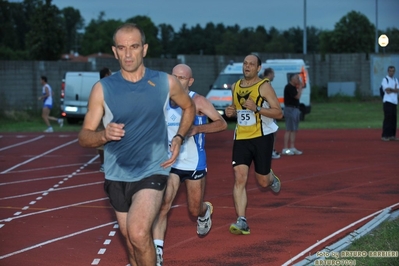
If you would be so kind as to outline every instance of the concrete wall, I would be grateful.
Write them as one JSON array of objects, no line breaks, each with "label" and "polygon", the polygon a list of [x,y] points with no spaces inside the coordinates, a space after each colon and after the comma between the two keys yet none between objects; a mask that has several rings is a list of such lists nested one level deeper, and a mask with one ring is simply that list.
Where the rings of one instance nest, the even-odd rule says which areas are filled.
[{"label": "concrete wall", "polygon": [[[0,61],[0,111],[11,110],[41,110],[41,103],[37,99],[41,94],[40,76],[45,75],[53,89],[55,104],[59,106],[59,100],[61,84],[65,71],[99,71],[102,67],[107,66],[113,71],[117,71],[119,67],[117,60],[112,58],[91,58],[88,63],[57,61],[59,62],[39,61]],[[373,67],[365,54],[332,54],[323,56],[318,54],[305,55],[299,54],[266,54],[258,53],[262,60],[293,58],[304,59],[309,66],[309,73],[312,86],[327,87],[328,82],[355,82],[357,88],[362,95],[376,95],[371,87],[371,75]],[[210,86],[224,67],[231,61],[242,62],[245,56],[212,56],[190,55],[181,55],[176,59],[145,59],[145,65],[150,68],[171,73],[173,66],[181,62],[191,66],[195,80],[192,90],[196,91],[202,95],[206,95]],[[377,53],[373,58],[379,58]]]}]

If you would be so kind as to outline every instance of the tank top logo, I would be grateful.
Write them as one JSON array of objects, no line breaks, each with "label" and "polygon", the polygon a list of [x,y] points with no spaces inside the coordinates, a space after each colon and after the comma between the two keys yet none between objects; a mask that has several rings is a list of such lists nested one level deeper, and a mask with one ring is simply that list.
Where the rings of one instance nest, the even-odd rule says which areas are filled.
[{"label": "tank top logo", "polygon": [[240,104],[243,110],[244,109],[248,109],[243,106],[245,102],[249,97],[251,93],[250,91],[246,90],[241,90],[243,91],[238,91],[237,94],[237,99]]}]

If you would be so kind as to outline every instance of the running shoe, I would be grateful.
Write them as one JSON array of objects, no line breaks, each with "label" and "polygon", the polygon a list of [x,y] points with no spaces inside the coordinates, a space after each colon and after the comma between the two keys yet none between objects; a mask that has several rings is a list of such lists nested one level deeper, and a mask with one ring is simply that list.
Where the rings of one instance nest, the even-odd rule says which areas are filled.
[{"label": "running shoe", "polygon": [[61,119],[57,119],[57,121],[60,127],[63,127],[64,121],[64,120],[60,118]]},{"label": "running shoe", "polygon": [[238,218],[236,222],[236,223],[231,224],[229,230],[232,234],[239,235],[249,235],[250,233],[250,228],[249,228],[247,223],[246,220],[242,219],[243,218]]},{"label": "running shoe", "polygon": [[290,152],[291,151],[296,155],[301,155],[303,152],[299,150],[298,150],[295,148],[290,148]]},{"label": "running shoe", "polygon": [[51,127],[49,127],[43,132],[48,133],[52,133],[53,132],[53,128]]},{"label": "running shoe", "polygon": [[279,159],[280,158],[280,154],[275,150],[273,150],[272,155],[272,159]]},{"label": "running shoe", "polygon": [[205,203],[207,206],[207,210],[205,216],[202,218],[198,217],[197,220],[197,234],[200,236],[204,236],[208,234],[211,229],[212,225],[211,214],[212,216],[213,210],[213,205],[209,202],[205,202]]},{"label": "running shoe", "polygon": [[104,172],[104,165],[102,163],[99,170],[100,172]]},{"label": "running shoe", "polygon": [[282,152],[283,155],[290,155],[291,156],[296,154],[292,151],[290,150],[292,149],[283,149]]},{"label": "running shoe", "polygon": [[270,187],[273,192],[278,193],[280,191],[281,187],[281,183],[280,179],[276,176],[272,170],[270,170],[270,173],[273,177],[273,182]]}]

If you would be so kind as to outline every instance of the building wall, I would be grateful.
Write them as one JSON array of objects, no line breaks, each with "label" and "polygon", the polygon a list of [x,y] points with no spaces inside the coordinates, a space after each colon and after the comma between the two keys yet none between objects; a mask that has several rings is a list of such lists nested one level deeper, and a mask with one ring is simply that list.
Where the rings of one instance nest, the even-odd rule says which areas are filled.
[{"label": "building wall", "polygon": [[[43,61],[0,61],[0,111],[11,110],[41,110],[41,103],[37,99],[41,94],[40,76],[45,75],[54,92],[55,105],[59,105],[60,92],[62,80],[66,71],[98,71],[103,67],[108,67],[113,71],[118,71],[119,65],[115,58],[90,58],[89,62]],[[259,54],[262,60],[271,59],[304,59],[307,64],[312,86],[327,87],[328,82],[356,82],[357,89],[363,95],[374,95],[374,89],[370,87],[372,70],[371,62],[365,54],[331,54],[323,56],[319,54],[304,55],[300,54]],[[214,56],[192,55],[181,55],[176,59],[158,59],[146,58],[144,62],[147,67],[154,69],[171,73],[173,66],[179,63],[186,63],[192,68],[195,81],[191,89],[203,95],[207,94],[211,85],[219,73],[230,61],[242,62],[245,56]],[[374,59],[380,55],[373,55]]]}]

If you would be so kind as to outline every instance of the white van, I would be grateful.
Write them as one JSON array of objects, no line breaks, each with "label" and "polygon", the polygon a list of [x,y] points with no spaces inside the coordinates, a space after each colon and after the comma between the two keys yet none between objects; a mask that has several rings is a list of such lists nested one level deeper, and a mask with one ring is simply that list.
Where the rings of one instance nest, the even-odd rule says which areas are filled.
[{"label": "white van", "polygon": [[100,79],[99,72],[67,72],[62,82],[61,93],[61,113],[62,117],[66,118],[67,122],[72,124],[84,119],[84,117],[87,111],[87,106],[90,93],[93,86]]},{"label": "white van", "polygon": [[[289,83],[289,77],[293,74],[299,74],[305,86],[300,99],[301,120],[304,120],[306,114],[311,112],[310,95],[311,89],[309,76],[305,62],[301,59],[279,59],[275,60],[266,60],[262,65],[261,69],[258,74],[261,78],[265,69],[271,67],[275,73],[275,77],[272,83],[271,83],[276,92],[279,102],[284,110],[284,87]],[[221,72],[212,86],[206,97],[215,107],[221,115],[224,115],[224,109],[232,103],[231,89],[231,85],[243,77],[242,71],[243,63],[231,63]]]}]

